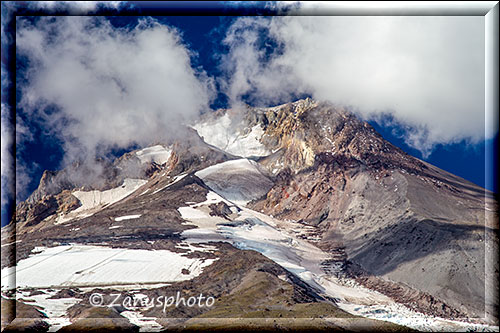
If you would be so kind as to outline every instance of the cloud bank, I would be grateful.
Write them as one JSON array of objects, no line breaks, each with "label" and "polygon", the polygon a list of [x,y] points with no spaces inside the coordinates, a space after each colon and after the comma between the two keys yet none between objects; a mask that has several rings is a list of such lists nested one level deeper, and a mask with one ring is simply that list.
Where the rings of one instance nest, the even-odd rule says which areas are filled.
[{"label": "cloud bank", "polygon": [[389,113],[401,124],[409,127],[405,137],[406,143],[422,152],[424,156],[428,155],[436,144],[456,142],[465,139],[473,143],[484,140],[484,93],[485,89],[484,60],[484,17],[463,16],[459,17],[424,17],[408,16],[398,17],[312,16],[291,16],[287,17],[257,18],[239,18],[228,30],[225,42],[229,49],[222,66],[227,75],[228,81],[224,88],[232,103],[237,104],[244,98],[256,104],[268,104],[286,100],[287,96],[303,93],[311,94],[315,99],[351,106],[365,119],[380,118],[381,114]]},{"label": "cloud bank", "polygon": [[[436,144],[456,142],[465,139],[472,143],[484,140],[484,17],[402,17],[278,16],[269,18],[257,17],[240,17],[228,28],[223,43],[229,52],[215,55],[219,59],[223,75],[217,78],[219,86],[228,97],[232,106],[238,106],[244,101],[261,107],[288,101],[303,93],[317,99],[350,106],[365,119],[392,119],[404,130],[406,143],[427,156]],[[214,80],[208,77],[203,70],[193,68],[191,61],[196,55],[185,46],[177,30],[160,24],[153,19],[143,19],[135,27],[115,28],[107,19],[100,17],[44,17],[31,21],[20,17],[17,22],[16,43],[18,56],[26,58],[27,68],[17,86],[22,96],[16,112],[47,131],[63,144],[65,155],[62,167],[76,160],[91,159],[112,149],[129,147],[135,144],[142,146],[167,139],[176,134],[179,122],[188,121],[204,110],[208,110],[214,95]],[[23,141],[36,140],[22,123],[18,123],[17,147],[21,152]],[[24,175],[38,167],[18,160],[19,180],[26,182]],[[92,1],[89,10],[100,6]]]},{"label": "cloud bank", "polygon": [[9,180],[11,180],[11,175],[13,174],[13,170],[12,155],[10,151],[10,148],[12,144],[13,133],[11,127],[10,113],[7,104],[1,103],[1,204],[2,208],[10,201],[13,191],[13,182]]},{"label": "cloud bank", "polygon": [[92,158],[110,149],[125,148],[135,144],[144,145],[170,138],[175,135],[180,123],[196,116],[201,111],[207,109],[212,95],[212,82],[203,72],[194,70],[191,66],[192,53],[184,46],[178,32],[151,19],[143,19],[133,28],[115,28],[106,19],[99,17],[43,17],[34,23],[24,20],[18,20],[16,40],[17,54],[26,57],[28,66],[24,80],[17,82],[23,96],[18,106],[24,115],[46,129],[63,142],[66,161],[80,160],[85,157]]},{"label": "cloud bank", "polygon": [[52,12],[59,11],[67,12],[73,15],[84,15],[97,12],[100,9],[112,9],[117,10],[126,5],[126,1],[33,1],[33,3],[25,4],[35,9],[44,11],[47,14]]}]

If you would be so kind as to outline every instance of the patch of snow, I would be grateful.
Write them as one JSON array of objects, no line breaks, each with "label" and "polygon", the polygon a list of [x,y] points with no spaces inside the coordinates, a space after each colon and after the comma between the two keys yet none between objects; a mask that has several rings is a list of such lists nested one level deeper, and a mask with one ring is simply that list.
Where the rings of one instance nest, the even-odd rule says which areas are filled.
[{"label": "patch of snow", "polygon": [[130,215],[118,217],[114,218],[115,221],[121,221],[131,219],[136,219],[140,217],[141,215],[142,214],[137,214],[135,215]]},{"label": "patch of snow", "polygon": [[[16,269],[8,268],[2,269],[2,282],[13,274],[16,274],[16,282],[18,287],[45,288],[67,286],[96,286],[169,282],[189,280],[201,274],[203,268],[213,263],[215,259],[188,258],[182,254],[164,250],[153,251],[138,249],[113,248],[102,246],[76,245],[63,245],[50,248],[46,248],[42,251],[18,262]],[[182,274],[182,269],[188,269],[190,274]]]},{"label": "patch of snow", "polygon": [[121,186],[111,189],[103,191],[94,190],[90,191],[84,191],[78,190],[71,193],[81,202],[81,206],[65,215],[59,215],[55,223],[56,224],[60,224],[76,218],[82,218],[91,216],[98,210],[104,206],[109,206],[127,197],[148,182],[147,180],[126,178]]},{"label": "patch of snow", "polygon": [[16,240],[16,241],[8,243],[2,244],[1,247],[3,247],[7,246],[21,242],[21,240]]},{"label": "patch of snow", "polygon": [[498,332],[498,326],[494,326],[462,322],[454,320],[449,320],[441,318],[433,317],[412,311],[400,304],[393,302],[387,304],[382,307],[379,305],[357,305],[340,302],[336,304],[342,309],[348,312],[368,318],[387,321],[412,328],[419,331],[438,332]]},{"label": "patch of snow", "polygon": [[1,282],[1,290],[11,290],[15,288],[15,273],[16,275],[15,267],[7,267],[2,269]]},{"label": "patch of snow", "polygon": [[[40,306],[43,313],[49,318],[43,319],[50,325],[49,332],[54,332],[65,326],[70,325],[71,322],[67,315],[67,309],[81,301],[81,299],[75,298],[67,298],[51,299],[49,298],[57,293],[57,291],[52,291],[42,290],[43,294],[34,295],[30,295],[30,292],[24,291],[19,291],[17,298],[27,304]],[[30,302],[31,299],[35,302]]]},{"label": "patch of snow", "polygon": [[208,208],[206,211],[188,206],[190,207],[179,207],[178,210],[181,215],[182,218],[189,221],[199,219],[210,219],[211,217],[209,214]]},{"label": "patch of snow", "polygon": [[288,280],[285,274],[281,274],[283,275],[278,275],[277,277],[282,280],[286,282],[288,282]]},{"label": "patch of snow", "polygon": [[206,168],[195,173],[195,175],[204,181],[206,185],[210,187],[215,192],[230,201],[240,205],[245,205],[250,201],[258,198],[265,194],[272,187],[273,183],[261,170],[260,166],[254,161],[246,159],[240,159],[223,162]]},{"label": "patch of snow", "polygon": [[186,174],[180,174],[182,175],[175,176],[173,181],[170,183],[156,190],[152,193],[153,195],[167,188],[181,180],[186,176],[188,175]]},{"label": "patch of snow", "polygon": [[145,184],[148,181],[140,179],[132,179],[126,178],[122,185],[116,188],[104,191],[93,190],[91,191],[74,191],[72,194],[79,199],[83,206],[78,207],[74,212],[76,213],[94,208],[99,206],[110,205],[121,200],[129,195]]},{"label": "patch of snow", "polygon": [[268,156],[271,152],[259,141],[264,133],[260,125],[254,126],[247,134],[243,134],[240,130],[236,128],[232,124],[230,116],[226,113],[225,115],[214,120],[194,125],[193,127],[203,139],[207,143],[236,156],[247,157]]},{"label": "patch of snow", "polygon": [[123,227],[119,225],[117,226],[112,226],[108,228],[110,229],[114,229]]},{"label": "patch of snow", "polygon": [[183,242],[175,246],[178,248],[187,250],[190,252],[212,252],[217,250],[217,247],[213,246],[214,245],[202,244],[198,244],[196,245],[192,243]]},{"label": "patch of snow", "polygon": [[[214,203],[223,202],[231,208],[236,209],[233,203],[229,202],[219,195],[213,191],[209,191],[206,196],[206,200],[204,202],[196,203],[186,207],[179,207],[178,210],[182,218],[188,222],[182,224],[189,224],[197,226],[203,230],[208,229],[215,230],[217,227],[217,223],[223,223],[228,221],[218,216],[210,216],[210,210],[207,206]],[[199,229],[190,229],[183,232],[192,233],[197,233]]]},{"label": "patch of snow", "polygon": [[129,320],[133,324],[139,326],[139,332],[155,332],[163,330],[163,326],[157,323],[155,317],[144,317],[140,312],[136,311],[123,311],[119,314],[121,315]]},{"label": "patch of snow", "polygon": [[161,145],[157,145],[151,147],[145,148],[136,152],[136,156],[140,159],[141,163],[149,163],[154,162],[161,165],[167,162],[171,156],[172,150]]},{"label": "patch of snow", "polygon": [[[171,283],[138,283],[132,284],[127,283],[127,284],[108,285],[100,286],[98,287],[102,289],[106,289],[119,290],[129,292],[133,292],[134,289],[142,290],[145,289],[156,289],[166,287],[171,285]],[[83,292],[89,292],[95,290],[96,286],[91,286],[93,287],[79,287],[77,288]]]},{"label": "patch of snow", "polygon": [[37,246],[33,248],[31,252],[32,253],[39,253],[45,250],[46,249],[48,248],[44,246]]}]

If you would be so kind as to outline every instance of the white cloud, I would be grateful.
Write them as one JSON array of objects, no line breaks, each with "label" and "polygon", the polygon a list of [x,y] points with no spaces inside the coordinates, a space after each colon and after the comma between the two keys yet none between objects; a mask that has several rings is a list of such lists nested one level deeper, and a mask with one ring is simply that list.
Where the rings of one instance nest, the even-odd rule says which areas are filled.
[{"label": "white cloud", "polygon": [[[341,16],[293,16],[266,18],[242,18],[237,20],[229,30],[225,42],[231,48],[223,65],[231,79],[225,91],[235,103],[245,94],[256,98],[252,100],[267,103],[280,100],[294,93],[311,93],[314,98],[352,106],[357,109],[363,117],[369,118],[384,112],[392,112],[396,120],[413,128],[406,138],[407,143],[427,154],[436,143],[448,143],[463,139],[477,142],[484,139],[484,17],[464,16],[457,17],[415,16],[388,17],[378,16],[369,17]],[[263,61],[263,40],[269,37],[283,47],[267,61]]]},{"label": "white cloud", "polygon": [[[20,105],[21,111],[63,141],[66,161],[71,162],[86,156],[90,158],[111,148],[125,148],[133,144],[145,145],[171,137],[178,130],[180,122],[187,121],[208,107],[212,93],[212,81],[202,72],[196,72],[191,68],[190,57],[194,55],[183,45],[178,32],[151,19],[143,19],[134,29],[114,28],[106,19],[99,17],[42,17],[33,25],[24,20],[18,20],[16,41],[17,53],[28,57],[30,66],[27,72],[27,84],[21,85],[23,96]],[[56,105],[56,112],[46,112],[48,107]]]},{"label": "white cloud", "polygon": [[86,13],[91,13],[97,11],[99,7],[104,8],[117,9],[126,3],[123,1],[33,1],[32,6],[41,9],[50,11],[51,10],[67,10],[71,12],[76,12],[81,14]]},{"label": "white cloud", "polygon": [[9,146],[12,145],[12,137],[13,135],[10,124],[10,118],[9,109],[5,103],[1,103],[1,175],[7,174],[10,170],[11,156],[8,152],[9,152]]},{"label": "white cloud", "polygon": [[7,105],[1,102],[1,203],[2,209],[8,203],[13,193],[13,184],[10,180],[12,179],[13,169],[13,162],[11,153],[10,148],[13,143],[12,139],[13,137],[13,133],[11,123],[10,113],[9,109]]},{"label": "white cloud", "polygon": [[223,42],[231,48],[229,53],[222,57],[221,65],[228,74],[228,76],[220,80],[221,86],[228,96],[233,107],[238,105],[242,96],[250,93],[252,100],[266,106],[274,101],[289,98],[291,93],[299,88],[296,81],[292,76],[293,72],[288,67],[284,67],[278,62],[267,63],[263,60],[266,56],[265,52],[260,46],[265,46],[266,41],[262,38],[266,30],[270,29],[270,20],[263,18],[244,17],[235,21],[229,28]]}]

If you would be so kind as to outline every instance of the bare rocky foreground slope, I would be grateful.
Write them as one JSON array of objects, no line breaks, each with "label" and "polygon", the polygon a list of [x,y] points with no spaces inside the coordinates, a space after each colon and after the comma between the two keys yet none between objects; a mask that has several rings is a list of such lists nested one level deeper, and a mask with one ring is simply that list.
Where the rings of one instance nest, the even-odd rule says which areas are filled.
[{"label": "bare rocky foreground slope", "polygon": [[[496,253],[498,242],[497,206],[493,194],[473,184],[408,155],[383,139],[372,127],[344,109],[306,99],[271,108],[221,110],[205,115],[187,131],[183,140],[162,143],[123,155],[114,161],[99,160],[92,167],[77,163],[62,171],[45,173],[37,190],[17,208],[14,222],[2,229],[2,327],[12,330],[23,328],[68,331],[94,327],[148,331],[185,328],[246,327],[252,329],[269,328],[375,330],[498,330],[496,319],[498,263],[484,259]],[[197,301],[190,306],[178,301],[180,297]],[[169,295],[179,306],[164,304]]]}]

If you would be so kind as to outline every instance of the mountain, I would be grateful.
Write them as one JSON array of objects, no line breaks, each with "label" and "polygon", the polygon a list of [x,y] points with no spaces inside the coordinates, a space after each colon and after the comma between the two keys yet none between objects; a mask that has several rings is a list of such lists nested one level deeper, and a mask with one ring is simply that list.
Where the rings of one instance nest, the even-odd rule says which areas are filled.
[{"label": "mountain", "polygon": [[[494,194],[403,152],[382,138],[370,125],[342,107],[306,99],[274,107],[231,109],[206,113],[179,138],[130,152],[113,161],[99,160],[91,164],[77,163],[61,171],[44,173],[39,186],[27,200],[17,206],[15,220],[2,230],[2,309],[5,314],[17,309],[16,319],[6,329],[33,327],[40,329],[82,330],[90,323],[111,329],[159,331],[169,328],[254,328],[270,327],[362,330],[447,329],[498,330],[496,318],[498,302],[498,263],[490,260],[498,247],[497,205]],[[191,305],[166,306],[167,296],[191,298],[212,296],[212,306],[200,299]],[[118,294],[118,306],[98,307],[91,305],[95,299],[108,306]],[[121,302],[135,299],[134,307]]]}]

